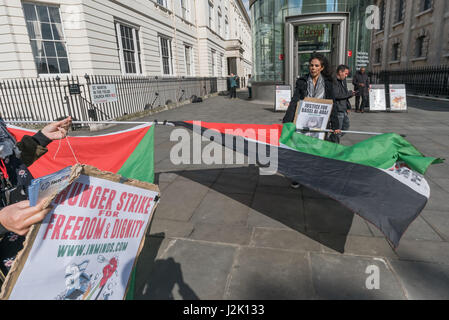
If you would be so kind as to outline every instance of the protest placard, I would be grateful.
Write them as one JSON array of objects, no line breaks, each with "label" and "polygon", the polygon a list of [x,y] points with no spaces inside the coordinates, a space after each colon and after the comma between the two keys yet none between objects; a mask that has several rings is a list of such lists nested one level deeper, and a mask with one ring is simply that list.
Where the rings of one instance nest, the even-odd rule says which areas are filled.
[{"label": "protest placard", "polygon": [[390,107],[391,111],[407,111],[407,102],[406,91],[406,87],[403,83],[402,85],[401,85],[394,84],[390,85]]},{"label": "protest placard", "polygon": [[120,300],[126,296],[130,276],[144,243],[145,235],[160,197],[159,190],[156,185],[124,178],[115,174],[101,171],[93,167],[82,165],[77,165],[34,181],[30,187],[30,201],[35,202],[46,199],[46,205],[54,207],[41,224],[33,226],[26,238],[23,249],[18,255],[2,287],[1,298],[15,300]]},{"label": "protest placard", "polygon": [[275,110],[276,112],[281,111],[287,111],[288,108],[291,100],[292,95],[291,94],[291,87],[289,86],[282,86],[278,85],[280,86],[276,86],[276,91],[275,100],[276,98],[275,105]]},{"label": "protest placard", "polygon": [[386,111],[387,106],[386,105],[386,98],[385,85],[381,84],[383,85],[370,85],[369,94],[370,111]]},{"label": "protest placard", "polygon": [[[326,130],[332,110],[333,106],[333,100],[327,100],[311,98],[305,98],[304,100],[299,102],[299,105],[296,111],[295,121],[297,130],[300,130],[304,128]],[[325,133],[310,132],[308,133],[303,133],[308,136],[309,136],[323,140],[325,139]]]}]

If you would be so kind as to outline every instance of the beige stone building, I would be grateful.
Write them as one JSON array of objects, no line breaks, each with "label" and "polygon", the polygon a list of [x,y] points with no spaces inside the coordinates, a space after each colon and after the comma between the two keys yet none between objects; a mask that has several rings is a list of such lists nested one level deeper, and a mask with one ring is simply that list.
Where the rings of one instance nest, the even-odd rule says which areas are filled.
[{"label": "beige stone building", "polygon": [[93,75],[134,75],[176,77],[220,77],[227,76],[231,70],[238,72],[241,77],[252,72],[252,49],[250,20],[241,0],[38,0],[0,0],[0,79],[35,78]]},{"label": "beige stone building", "polygon": [[449,64],[449,1],[445,0],[377,0],[376,4],[380,10],[380,28],[372,32],[371,60],[371,70],[375,72],[384,70],[412,69],[417,67],[447,65]]}]

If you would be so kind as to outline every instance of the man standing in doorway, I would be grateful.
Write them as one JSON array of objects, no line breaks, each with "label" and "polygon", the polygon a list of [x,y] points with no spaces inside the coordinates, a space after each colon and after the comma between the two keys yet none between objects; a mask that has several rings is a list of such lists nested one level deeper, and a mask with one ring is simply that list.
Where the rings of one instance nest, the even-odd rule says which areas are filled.
[{"label": "man standing in doorway", "polygon": [[[369,79],[367,74],[366,73],[366,69],[367,68],[363,67],[355,74],[353,81],[354,87],[355,92],[356,90],[356,112],[359,112],[364,113],[365,108],[368,106],[369,88]],[[362,98],[362,102],[360,106],[360,98]]]},{"label": "man standing in doorway", "polygon": [[237,99],[236,94],[237,84],[238,76],[233,73],[231,73],[230,82],[230,86],[231,90],[230,91],[230,96],[231,100],[233,98]]}]

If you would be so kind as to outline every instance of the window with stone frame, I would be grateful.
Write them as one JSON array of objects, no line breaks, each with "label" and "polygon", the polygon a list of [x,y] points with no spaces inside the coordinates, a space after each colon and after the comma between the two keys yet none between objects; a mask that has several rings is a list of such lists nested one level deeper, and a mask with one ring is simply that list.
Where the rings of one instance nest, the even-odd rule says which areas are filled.
[{"label": "window with stone frame", "polygon": [[37,4],[24,2],[22,5],[32,51],[38,74],[70,74],[70,69],[67,49],[59,7],[55,6]]},{"label": "window with stone frame", "polygon": [[416,39],[415,53],[415,57],[418,58],[424,57],[424,46],[425,36],[421,36]]},{"label": "window with stone frame", "polygon": [[415,39],[415,50],[414,52],[415,58],[422,58],[427,57],[428,53],[429,39],[428,32],[424,29],[423,29],[416,35]]},{"label": "window with stone frame", "polygon": [[420,5],[420,12],[422,12],[432,9],[433,5],[433,0],[421,0]]},{"label": "window with stone frame", "polygon": [[394,61],[399,61],[401,56],[401,43],[399,42],[394,42],[392,46],[392,52],[391,61],[396,62]]},{"label": "window with stone frame", "polygon": [[380,22],[379,26],[379,30],[384,30],[385,26],[385,15],[386,13],[385,0],[381,0],[379,3]]},{"label": "window with stone frame", "polygon": [[172,42],[170,38],[163,36],[159,36],[160,51],[161,59],[161,66],[162,74],[165,75],[172,75],[174,74],[173,65],[173,63]]},{"label": "window with stone frame", "polygon": [[124,74],[142,74],[141,49],[140,45],[139,32],[139,28],[117,21],[115,22],[116,26],[116,38],[122,72]]},{"label": "window with stone frame", "polygon": [[381,63],[382,57],[382,47],[381,49],[380,47],[376,49],[375,52],[375,63]]},{"label": "window with stone frame", "polygon": [[406,1],[404,0],[396,0],[395,15],[394,23],[398,23],[404,21],[405,11]]},{"label": "window with stone frame", "polygon": [[166,8],[167,8],[167,0],[157,0],[157,3],[162,6]]}]

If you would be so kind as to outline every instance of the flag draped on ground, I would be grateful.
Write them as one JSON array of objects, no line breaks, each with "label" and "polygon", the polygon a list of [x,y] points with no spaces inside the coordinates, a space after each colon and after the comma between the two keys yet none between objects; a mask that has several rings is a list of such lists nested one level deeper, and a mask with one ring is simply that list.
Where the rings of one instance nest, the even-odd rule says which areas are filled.
[{"label": "flag draped on ground", "polygon": [[207,136],[206,132],[217,132],[222,136],[221,143],[227,147],[238,151],[234,142],[236,137],[244,138],[246,145],[240,151],[250,158],[256,149],[248,146],[252,143],[265,149],[269,146],[276,149],[276,157],[270,156],[272,161],[276,161],[277,171],[300,184],[336,200],[378,228],[396,249],[400,240],[410,224],[415,220],[424,208],[430,196],[430,187],[423,176],[431,164],[442,163],[441,159],[426,157],[407,141],[397,134],[386,134],[374,137],[350,147],[336,144],[306,136],[297,132],[294,124],[276,125],[245,125],[186,121],[174,123],[178,126],[183,126],[195,131],[200,131]]}]

